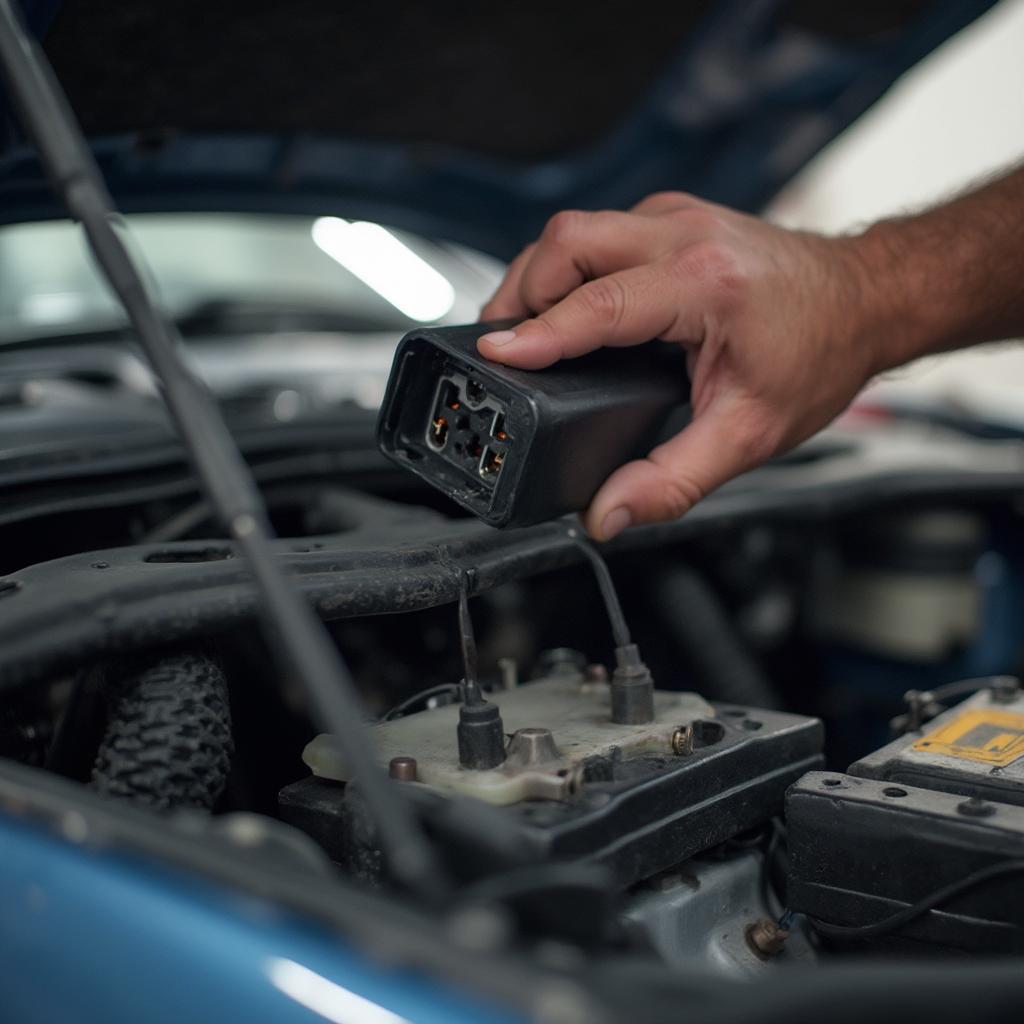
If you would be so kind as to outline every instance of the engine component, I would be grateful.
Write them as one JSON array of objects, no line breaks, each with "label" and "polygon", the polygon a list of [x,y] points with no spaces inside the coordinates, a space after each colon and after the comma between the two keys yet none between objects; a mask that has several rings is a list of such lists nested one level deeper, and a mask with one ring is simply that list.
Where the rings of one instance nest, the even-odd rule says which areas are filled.
[{"label": "engine component", "polygon": [[[610,718],[611,688],[607,682],[586,683],[580,675],[560,674],[501,694],[501,711],[506,732],[515,739],[538,728],[549,730],[560,756],[537,763],[511,758],[495,769],[475,770],[462,766],[456,729],[461,723],[462,706],[450,705],[378,724],[373,731],[378,760],[385,765],[394,757],[409,756],[417,759],[419,781],[445,791],[472,796],[492,804],[507,805],[531,799],[567,799],[595,759],[611,759],[646,753],[671,754],[673,733],[679,728],[715,716],[712,706],[695,694],[655,690],[655,716],[652,722],[619,726]],[[321,734],[306,746],[303,757],[314,775],[347,782],[350,772],[331,737]]]},{"label": "engine component", "polygon": [[1015,680],[997,676],[991,685],[928,723],[923,729],[904,736],[851,765],[849,771],[851,775],[888,781],[1024,806],[1024,694]]},{"label": "engine component", "polygon": [[466,698],[458,707],[458,720],[456,732],[458,749],[458,763],[461,768],[469,770],[485,770],[495,768],[505,760],[504,741],[504,725],[498,706],[483,697],[477,685],[468,683],[463,686]]},{"label": "engine component", "polygon": [[538,371],[523,371],[487,361],[476,351],[477,338],[501,324],[414,330],[404,338],[397,349],[378,424],[378,441],[383,453],[439,489],[480,518],[494,526],[525,526],[584,508],[611,471],[647,451],[671,412],[688,402],[689,389],[682,352],[677,346],[648,345],[629,349],[605,349]]},{"label": "engine component", "polygon": [[[1024,696],[1015,680],[1000,677],[960,704],[850,766],[848,775],[813,774],[799,781],[787,798],[790,859],[789,899],[791,908],[821,919],[820,931],[835,939],[887,940],[893,935],[954,948],[992,951],[1024,950],[1024,902],[1019,879],[1024,873]],[[971,684],[951,684],[946,690],[968,689]]]},{"label": "engine component", "polygon": [[164,808],[195,806],[211,810],[224,788],[230,768],[233,745],[227,683],[221,670],[211,658],[197,653],[180,653],[119,664],[105,682],[110,704],[109,722],[92,771],[92,785],[98,791]]},{"label": "engine component", "polygon": [[[610,721],[610,685],[562,674],[502,693],[502,715],[513,738],[504,764],[489,771],[460,768],[454,732],[458,711],[450,705],[377,725],[374,731],[378,757],[383,765],[400,756],[416,758],[418,783],[409,788],[435,804],[440,799],[477,816],[478,842],[500,841],[523,864],[584,860],[609,867],[618,885],[630,885],[763,822],[780,808],[786,786],[821,763],[822,730],[818,720],[774,712],[710,705],[694,694],[655,690],[655,717],[651,723],[624,726]],[[280,795],[282,816],[317,837],[338,861],[378,863],[366,850],[374,841],[361,821],[354,821],[345,788],[337,783],[350,775],[327,737],[316,737],[303,754],[315,775],[285,788]]]},{"label": "engine component", "polygon": [[1003,952],[1024,951],[1024,898],[1020,884],[1024,871],[1024,808],[910,786],[841,774],[814,772],[799,781],[788,793],[786,804],[790,865],[787,892],[790,908],[816,919],[820,932],[832,938],[875,942],[914,941],[965,950]]}]

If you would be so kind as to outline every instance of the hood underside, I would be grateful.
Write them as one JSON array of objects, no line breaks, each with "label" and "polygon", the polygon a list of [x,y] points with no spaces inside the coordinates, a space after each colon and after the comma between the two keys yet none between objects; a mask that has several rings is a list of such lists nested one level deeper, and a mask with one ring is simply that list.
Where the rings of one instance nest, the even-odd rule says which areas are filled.
[{"label": "hood underside", "polygon": [[[460,2],[339,5],[320,0],[238,5],[197,2],[108,4],[95,0],[22,0],[28,22],[41,40],[93,145],[115,197],[126,211],[182,210],[343,211],[458,240],[507,257],[557,208],[622,207],[657,189],[685,189],[747,210],[760,207],[822,147],[873,103],[904,71],[992,5],[991,0],[921,0],[815,3],[810,0],[703,0],[666,5],[660,2],[477,5]],[[0,114],[0,220],[11,222],[60,215],[13,119]]]}]

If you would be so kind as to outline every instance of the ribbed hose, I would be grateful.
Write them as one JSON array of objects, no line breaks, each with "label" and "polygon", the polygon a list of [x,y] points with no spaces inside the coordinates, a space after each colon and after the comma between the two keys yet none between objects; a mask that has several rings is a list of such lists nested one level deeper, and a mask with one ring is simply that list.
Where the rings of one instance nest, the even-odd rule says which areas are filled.
[{"label": "ribbed hose", "polygon": [[132,660],[114,667],[106,681],[110,709],[109,722],[92,771],[92,786],[100,792],[166,809],[188,807],[211,809],[224,789],[230,769],[233,743],[227,685],[223,672],[209,657],[196,653],[183,653]]},{"label": "ribbed hose", "polygon": [[678,568],[665,573],[658,585],[659,610],[667,627],[682,649],[704,695],[710,699],[750,707],[777,708],[782,705],[779,695],[768,677],[748,650],[713,590],[695,570]]}]

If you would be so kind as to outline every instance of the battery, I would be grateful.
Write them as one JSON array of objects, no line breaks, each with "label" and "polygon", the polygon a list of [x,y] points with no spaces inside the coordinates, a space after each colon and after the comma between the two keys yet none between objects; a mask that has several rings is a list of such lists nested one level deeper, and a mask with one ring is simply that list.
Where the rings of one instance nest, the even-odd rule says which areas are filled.
[{"label": "battery", "polygon": [[[847,773],[809,773],[788,791],[786,807],[790,863],[787,895],[789,908],[834,927],[822,929],[834,939],[845,929],[874,925],[947,889],[950,897],[898,927],[883,929],[864,939],[871,947],[904,947],[1015,953],[1024,950],[1024,873],[1010,865],[1024,866],[1024,701],[1019,688],[1000,680],[910,733],[852,764]],[[989,876],[985,882],[961,888],[960,883],[979,872]]]},{"label": "battery", "polygon": [[1019,688],[1008,688],[984,689],[928,723],[921,730],[905,735],[851,765],[849,775],[905,784],[1024,807],[1024,697]]},{"label": "battery", "polygon": [[[934,790],[830,772],[812,772],[797,782],[787,794],[786,809],[790,862],[787,883],[788,908],[829,924],[850,927],[875,924],[976,873],[1010,861],[1024,860],[1024,808]],[[1024,951],[1024,887],[1021,874],[1003,876],[963,891],[887,935],[872,939],[867,948],[898,946],[920,952],[926,948],[1007,953]]]}]

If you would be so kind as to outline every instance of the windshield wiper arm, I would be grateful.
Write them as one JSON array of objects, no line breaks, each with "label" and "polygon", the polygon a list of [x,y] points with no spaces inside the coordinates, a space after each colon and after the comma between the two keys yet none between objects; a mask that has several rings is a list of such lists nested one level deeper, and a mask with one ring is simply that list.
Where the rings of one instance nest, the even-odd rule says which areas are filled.
[{"label": "windshield wiper arm", "polygon": [[163,396],[208,499],[246,559],[260,593],[270,638],[281,671],[291,674],[302,685],[321,725],[338,738],[379,830],[382,847],[395,878],[425,897],[442,898],[447,885],[437,857],[413,812],[377,764],[362,725],[358,697],[350,675],[323,624],[282,572],[270,543],[273,535],[262,497],[210,393],[180,357],[181,335],[156,302],[145,262],[129,248],[129,237],[50,64],[25,29],[10,0],[0,0],[0,65],[23,126],[33,140],[46,171],[73,218],[79,220],[97,264],[126,311],[144,351],[162,387]]}]

